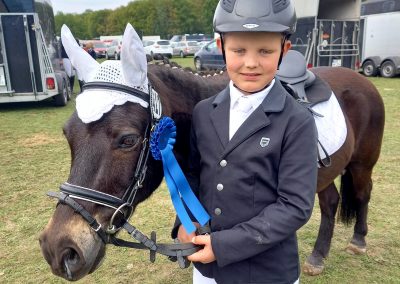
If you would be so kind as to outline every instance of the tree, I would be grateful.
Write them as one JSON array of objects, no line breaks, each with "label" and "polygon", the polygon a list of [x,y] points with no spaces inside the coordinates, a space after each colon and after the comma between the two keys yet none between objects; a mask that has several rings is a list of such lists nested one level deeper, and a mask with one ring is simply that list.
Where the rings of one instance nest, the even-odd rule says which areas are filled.
[{"label": "tree", "polygon": [[208,34],[212,33],[212,22],[214,13],[218,0],[138,0],[130,2],[126,7],[121,7],[114,10],[102,10],[96,11],[88,10],[81,14],[66,14],[59,12],[55,17],[57,35],[59,35],[62,24],[67,24],[73,32],[75,36],[81,39],[88,39],[98,37],[102,35],[117,35],[122,34],[128,22],[132,24],[136,30],[145,35],[159,35],[163,38],[168,38],[174,34],[197,33],[204,33]]}]

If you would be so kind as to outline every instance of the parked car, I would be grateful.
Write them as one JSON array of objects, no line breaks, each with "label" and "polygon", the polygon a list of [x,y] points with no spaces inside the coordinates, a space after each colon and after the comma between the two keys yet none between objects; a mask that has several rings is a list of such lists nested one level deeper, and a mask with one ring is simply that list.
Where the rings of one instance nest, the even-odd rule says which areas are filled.
[{"label": "parked car", "polygon": [[122,40],[113,40],[110,44],[106,51],[105,55],[106,59],[112,59],[119,60],[122,46]]},{"label": "parked car", "polygon": [[201,47],[197,41],[183,41],[181,42],[171,43],[171,45],[173,48],[173,55],[176,56],[185,57],[189,55],[193,55],[198,51],[199,51]]},{"label": "parked car", "polygon": [[168,40],[159,40],[155,41],[143,41],[144,49],[147,55],[151,56],[153,59],[157,59],[160,57],[165,56],[169,58],[171,58],[173,53],[173,50]]},{"label": "parked car", "polygon": [[219,49],[215,40],[213,40],[201,48],[198,52],[195,53],[194,58],[194,63],[197,70],[213,70],[211,69],[217,70],[224,69],[225,67],[225,63],[223,59],[222,51]]},{"label": "parked car", "polygon": [[93,49],[95,50],[97,57],[97,58],[101,58],[105,57],[107,47],[104,42],[98,41],[93,41]]}]

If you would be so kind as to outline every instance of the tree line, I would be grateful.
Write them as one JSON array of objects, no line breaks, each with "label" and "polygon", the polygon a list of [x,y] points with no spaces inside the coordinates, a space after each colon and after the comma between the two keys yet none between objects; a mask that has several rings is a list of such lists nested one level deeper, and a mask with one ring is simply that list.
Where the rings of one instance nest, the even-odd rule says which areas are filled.
[{"label": "tree line", "polygon": [[213,15],[219,0],[137,0],[128,3],[127,6],[123,6],[114,10],[105,9],[96,11],[88,10],[81,14],[75,14],[58,12],[55,17],[56,31],[57,35],[60,35],[61,26],[64,24],[68,25],[76,38],[83,39],[89,39],[96,38],[107,35],[122,35],[127,23],[131,23],[140,35],[160,35],[161,38],[168,39],[173,35],[178,34],[191,34],[196,33],[213,34],[212,25]]}]

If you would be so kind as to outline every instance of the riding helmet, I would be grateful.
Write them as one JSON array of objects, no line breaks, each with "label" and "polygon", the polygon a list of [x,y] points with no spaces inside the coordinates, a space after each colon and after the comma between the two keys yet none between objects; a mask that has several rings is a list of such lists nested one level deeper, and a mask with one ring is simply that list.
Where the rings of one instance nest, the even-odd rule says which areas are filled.
[{"label": "riding helmet", "polygon": [[295,32],[296,26],[296,15],[293,3],[289,0],[220,0],[216,9],[213,23],[214,31],[218,33],[235,32],[276,32],[289,36]]}]

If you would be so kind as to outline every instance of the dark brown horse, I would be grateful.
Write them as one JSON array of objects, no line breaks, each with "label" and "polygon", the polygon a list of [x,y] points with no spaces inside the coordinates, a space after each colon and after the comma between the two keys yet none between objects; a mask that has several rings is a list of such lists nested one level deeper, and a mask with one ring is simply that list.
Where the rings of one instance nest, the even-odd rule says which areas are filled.
[{"label": "dark brown horse", "polygon": [[[382,100],[376,88],[366,79],[351,70],[342,68],[317,68],[312,71],[330,85],[336,95],[345,115],[348,131],[347,141],[332,157],[332,166],[320,169],[318,179],[318,194],[322,215],[319,233],[313,252],[306,262],[304,269],[306,273],[314,275],[322,272],[324,258],[328,256],[340,196],[333,181],[337,176],[342,175],[342,220],[349,224],[355,217],[354,234],[348,247],[352,252],[361,253],[366,251],[367,218],[368,204],[372,188],[371,173],[380,153],[384,124],[384,109]],[[131,181],[138,159],[141,144],[149,118],[146,110],[137,104],[127,103],[121,106],[116,106],[100,120],[87,124],[82,123],[75,112],[68,121],[63,130],[71,150],[72,163],[68,182],[120,197]],[[56,209],[52,218],[40,236],[41,249],[54,274],[70,280],[77,280],[94,271],[105,254],[105,245],[85,221],[68,206],[60,204]],[[154,88],[160,95],[165,115],[173,118],[177,126],[177,141],[174,151],[184,171],[188,154],[188,143],[192,109],[197,102],[218,92],[226,86],[228,79],[226,74],[208,77],[196,76],[192,73],[166,66],[150,65],[148,71],[148,76]],[[138,192],[134,204],[134,208],[153,193],[161,183],[163,177],[162,164],[150,158],[148,162],[148,170],[142,189]],[[106,226],[114,210],[88,202],[79,201],[85,209]]]}]

